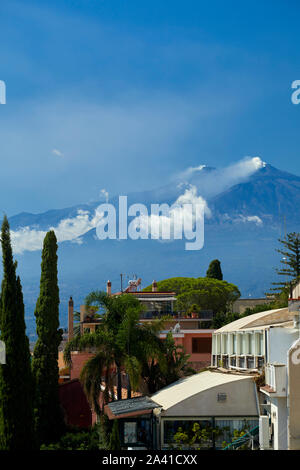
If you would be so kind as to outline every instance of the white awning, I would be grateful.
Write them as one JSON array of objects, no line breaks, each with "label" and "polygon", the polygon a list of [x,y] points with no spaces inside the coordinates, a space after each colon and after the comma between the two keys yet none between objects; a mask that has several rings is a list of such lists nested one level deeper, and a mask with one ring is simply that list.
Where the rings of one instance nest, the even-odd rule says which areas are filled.
[{"label": "white awning", "polygon": [[[239,374],[205,371],[182,379],[154,394],[151,398],[162,407],[162,414],[165,416],[257,416],[259,413],[257,406],[255,383],[252,376]],[[226,396],[225,400],[219,400],[219,395]]]}]

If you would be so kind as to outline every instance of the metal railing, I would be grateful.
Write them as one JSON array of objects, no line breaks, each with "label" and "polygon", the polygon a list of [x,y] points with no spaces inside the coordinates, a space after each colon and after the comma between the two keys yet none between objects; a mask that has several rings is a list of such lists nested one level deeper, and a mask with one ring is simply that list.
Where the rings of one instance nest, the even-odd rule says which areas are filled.
[{"label": "metal railing", "polygon": [[258,447],[258,438],[257,438],[259,434],[259,425],[255,426],[255,427],[248,431],[246,431],[244,435],[238,438],[231,443],[226,446],[221,450],[236,450],[242,446],[249,443],[249,447],[253,450]]}]

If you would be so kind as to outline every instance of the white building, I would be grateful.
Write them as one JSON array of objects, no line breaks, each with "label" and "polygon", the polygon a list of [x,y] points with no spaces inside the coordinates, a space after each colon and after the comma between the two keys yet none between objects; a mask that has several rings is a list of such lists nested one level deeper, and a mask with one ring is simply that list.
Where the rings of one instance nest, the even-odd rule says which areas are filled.
[{"label": "white building", "polygon": [[[186,430],[194,421],[203,426],[211,426],[212,428],[227,429],[227,431],[219,436],[214,444],[215,448],[221,448],[223,440],[231,442],[233,430],[240,430],[247,426],[250,430],[259,424],[259,408],[255,383],[251,375],[231,374],[209,371],[205,371],[182,379],[152,395],[151,399],[160,406],[156,414],[159,421],[160,439],[160,449],[166,449],[173,443],[172,439],[180,427]],[[213,443],[209,442],[206,444],[210,447]]]},{"label": "white building", "polygon": [[[264,442],[264,448],[268,448],[269,444],[274,449],[300,448],[300,418],[297,422],[291,418],[297,414],[300,407],[300,396],[296,395],[300,386],[300,367],[292,367],[290,358],[293,353],[295,358],[295,346],[299,337],[299,330],[298,313],[291,304],[287,308],[257,313],[240,319],[221,328],[214,333],[212,347],[212,366],[231,370],[265,374],[265,385],[260,387],[260,416],[269,416],[269,426],[266,426],[267,419],[260,419],[265,427],[261,437]],[[299,387],[290,386],[298,382]],[[265,432],[270,433],[267,439]],[[292,433],[297,437],[293,440]],[[293,405],[291,406],[291,396]]]}]

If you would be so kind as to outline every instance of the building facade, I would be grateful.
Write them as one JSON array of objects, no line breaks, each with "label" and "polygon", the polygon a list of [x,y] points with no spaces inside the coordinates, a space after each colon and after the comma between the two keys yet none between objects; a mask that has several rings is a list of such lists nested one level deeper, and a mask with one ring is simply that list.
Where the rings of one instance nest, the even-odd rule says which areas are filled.
[{"label": "building facade", "polygon": [[[252,430],[258,428],[259,418],[259,411],[256,386],[252,376],[239,374],[229,374],[212,371],[204,371],[188,377],[183,378],[149,397],[142,397],[135,399],[113,402],[106,405],[105,411],[110,419],[118,419],[123,448],[152,448],[162,450],[171,449],[176,443],[174,437],[178,431],[190,433],[196,422],[202,429],[207,431],[207,439],[201,443],[201,447],[209,449],[222,449],[224,442],[231,442],[234,432],[246,429]],[[142,431],[144,429],[148,430],[147,442]]]},{"label": "building facade", "polygon": [[[212,336],[214,330],[210,328],[213,315],[211,311],[203,311],[199,313],[192,313],[188,315],[178,314],[174,309],[176,298],[175,292],[159,292],[157,289],[157,283],[153,280],[151,292],[145,292],[140,290],[141,278],[132,280],[123,292],[112,292],[112,286],[110,281],[107,281],[107,295],[120,295],[124,293],[132,295],[137,298],[144,308],[140,319],[141,323],[150,321],[157,318],[164,316],[168,317],[165,323],[165,329],[160,332],[160,337],[163,341],[169,331],[171,331],[176,344],[185,350],[186,353],[190,355],[189,362],[191,367],[198,371],[206,367],[210,366],[211,360]],[[97,316],[93,308],[87,309],[85,305],[80,305],[80,330],[81,334],[95,332],[101,325],[102,319]],[[68,310],[69,338],[73,336],[74,306],[74,302],[70,297]],[[76,370],[82,366],[82,353],[74,356],[74,367]],[[71,370],[71,378],[78,377],[77,372],[75,375]]]},{"label": "building facade", "polygon": [[[262,432],[261,439],[264,449],[271,448],[275,450],[282,450],[292,448],[300,449],[298,437],[292,439],[292,428],[294,436],[300,435],[300,420],[296,421],[293,416],[297,415],[300,405],[299,393],[295,383],[300,383],[300,366],[296,367],[291,361],[291,352],[299,337],[299,312],[295,309],[295,305],[290,302],[289,307],[281,309],[262,312],[245,317],[222,327],[213,334],[212,351],[212,367],[221,368],[231,371],[237,371],[256,374],[265,383],[259,388],[260,418],[268,417],[268,421],[261,419]],[[298,400],[290,400],[297,395]]]}]

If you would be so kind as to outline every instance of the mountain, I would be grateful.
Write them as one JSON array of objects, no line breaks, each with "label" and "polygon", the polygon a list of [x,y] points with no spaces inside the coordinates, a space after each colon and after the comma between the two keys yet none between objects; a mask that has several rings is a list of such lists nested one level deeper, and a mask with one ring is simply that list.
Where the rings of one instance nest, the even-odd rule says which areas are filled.
[{"label": "mountain", "polygon": [[300,194],[300,177],[278,170],[270,165],[266,165],[250,177],[249,181],[238,184],[218,195],[211,201],[211,206],[216,218],[224,222],[224,215],[229,215],[230,219],[235,219],[240,216],[258,216],[263,221],[269,224],[282,223],[284,217],[289,225],[298,224],[299,220]]},{"label": "mountain", "polygon": [[[209,263],[214,258],[220,258],[225,279],[238,285],[243,296],[261,297],[275,278],[274,268],[279,262],[279,256],[275,250],[278,245],[278,237],[283,236],[284,231],[300,231],[299,209],[300,205],[300,177],[277,169],[267,164],[263,164],[249,175],[239,174],[235,176],[236,169],[223,172],[211,167],[200,167],[188,170],[170,183],[160,188],[128,195],[128,204],[143,203],[149,207],[151,203],[172,203],[193,184],[205,199],[212,215],[205,220],[205,244],[201,251],[185,251],[184,246],[185,240],[165,242],[153,240],[99,240],[96,235],[97,217],[94,212],[100,203],[82,204],[70,208],[48,211],[41,214],[22,213],[10,218],[12,232],[19,272],[22,279],[26,309],[26,319],[29,333],[34,339],[34,308],[39,288],[41,245],[45,231],[54,226],[59,240],[59,280],[61,304],[61,326],[67,326],[67,303],[69,296],[73,296],[77,310],[87,293],[94,289],[105,289],[106,280],[111,279],[113,291],[120,288],[120,273],[125,273],[130,277],[135,273],[142,277],[144,287],[154,280],[174,276],[204,276]],[[110,200],[117,207],[118,196]]]}]

